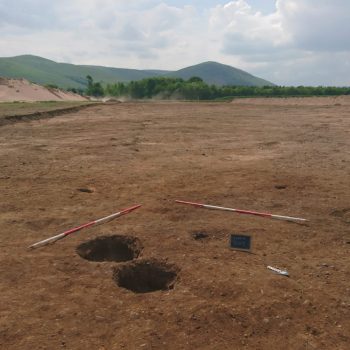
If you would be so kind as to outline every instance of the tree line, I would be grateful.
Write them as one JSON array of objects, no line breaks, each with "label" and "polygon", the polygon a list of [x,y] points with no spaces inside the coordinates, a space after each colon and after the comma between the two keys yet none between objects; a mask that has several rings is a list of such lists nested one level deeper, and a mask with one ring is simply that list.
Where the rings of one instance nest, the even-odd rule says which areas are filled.
[{"label": "tree line", "polygon": [[70,89],[70,90],[90,96],[101,97],[105,96],[118,97],[128,97],[132,99],[173,99],[196,100],[213,100],[228,99],[236,97],[268,97],[329,96],[350,95],[350,87],[343,87],[321,86],[316,87],[308,86],[265,86],[261,87],[251,86],[224,86],[208,85],[200,77],[193,77],[187,80],[179,78],[161,77],[148,78],[138,81],[133,81],[126,83],[120,82],[112,84],[103,84],[100,82],[94,82],[92,76],[87,76],[87,86],[85,90]]}]

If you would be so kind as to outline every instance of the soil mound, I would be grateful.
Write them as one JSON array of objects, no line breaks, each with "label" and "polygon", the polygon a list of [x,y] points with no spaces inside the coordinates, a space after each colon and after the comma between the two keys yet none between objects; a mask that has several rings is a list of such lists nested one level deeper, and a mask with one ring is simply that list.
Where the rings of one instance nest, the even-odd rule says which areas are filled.
[{"label": "soil mound", "polygon": [[0,102],[5,102],[24,101],[28,102],[39,101],[86,101],[87,98],[77,94],[71,92],[63,91],[59,89],[52,88],[48,88],[37,84],[31,83],[24,79],[9,79],[0,77]]}]

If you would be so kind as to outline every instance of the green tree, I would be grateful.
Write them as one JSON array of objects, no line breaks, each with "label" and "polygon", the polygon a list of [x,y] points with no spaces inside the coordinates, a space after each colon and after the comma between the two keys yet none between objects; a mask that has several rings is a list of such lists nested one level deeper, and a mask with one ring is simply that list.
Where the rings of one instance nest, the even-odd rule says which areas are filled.
[{"label": "green tree", "polygon": [[90,96],[99,97],[105,96],[104,95],[104,90],[101,83],[99,82],[94,82],[92,77],[89,75],[88,74],[86,78],[87,80],[87,85],[86,94]]},{"label": "green tree", "polygon": [[202,82],[203,82],[203,79],[197,76],[194,76],[189,79],[188,80],[189,83]]}]

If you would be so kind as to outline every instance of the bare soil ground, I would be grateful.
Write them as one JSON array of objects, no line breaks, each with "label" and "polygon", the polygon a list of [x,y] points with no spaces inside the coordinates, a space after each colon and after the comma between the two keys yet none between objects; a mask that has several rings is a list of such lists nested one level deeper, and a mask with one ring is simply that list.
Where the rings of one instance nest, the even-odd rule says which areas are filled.
[{"label": "bare soil ground", "polygon": [[[94,106],[79,112],[53,118],[6,125],[0,128],[0,277],[0,344],[3,349],[316,349],[348,349],[350,341],[350,195],[349,184],[350,162],[350,111],[348,105],[308,104],[278,105],[272,101],[260,103],[130,103]],[[229,213],[182,206],[174,203],[174,199],[192,200],[211,204],[309,218],[311,223],[303,225]],[[35,250],[26,250],[30,244],[73,227],[141,202],[143,207],[110,223],[81,231],[50,246]],[[230,233],[251,234],[253,241],[252,254],[229,250],[228,237]],[[290,277],[276,275],[267,269],[267,265],[288,269]],[[110,253],[111,241],[119,254]],[[109,261],[102,261],[104,249]]]}]

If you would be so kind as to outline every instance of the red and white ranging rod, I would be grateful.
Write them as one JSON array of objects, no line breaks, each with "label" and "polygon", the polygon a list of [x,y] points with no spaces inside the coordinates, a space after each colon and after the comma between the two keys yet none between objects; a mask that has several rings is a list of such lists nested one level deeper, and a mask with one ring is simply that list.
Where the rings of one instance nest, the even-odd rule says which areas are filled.
[{"label": "red and white ranging rod", "polygon": [[105,217],[90,222],[71,229],[59,234],[54,236],[38,242],[28,247],[29,248],[37,248],[48,244],[53,243],[73,233],[81,230],[88,227],[103,224],[107,222],[111,221],[121,216],[129,213],[132,211],[141,207],[141,205],[136,205]]},{"label": "red and white ranging rod", "polygon": [[287,221],[298,222],[296,223],[304,222],[308,221],[308,220],[301,218],[292,217],[286,216],[276,215],[269,213],[265,213],[252,211],[237,209],[222,207],[204,204],[198,203],[179,200],[174,201],[181,204],[183,204],[192,205],[197,207],[209,209],[227,211],[234,212],[242,214],[245,214],[258,216],[275,219]]}]

